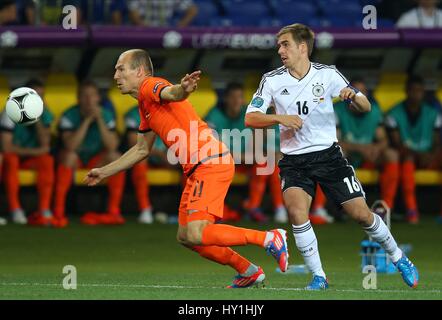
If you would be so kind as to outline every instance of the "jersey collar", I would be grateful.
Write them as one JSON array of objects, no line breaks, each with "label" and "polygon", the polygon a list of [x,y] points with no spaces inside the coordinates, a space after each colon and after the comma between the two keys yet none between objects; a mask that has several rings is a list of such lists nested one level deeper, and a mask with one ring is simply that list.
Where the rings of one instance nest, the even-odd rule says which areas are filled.
[{"label": "jersey collar", "polygon": [[290,76],[295,79],[299,82],[305,78],[306,78],[306,76],[310,73],[312,64],[312,62],[310,62],[308,71],[307,72],[302,78],[298,78],[291,74],[289,69],[287,67],[287,71]]}]

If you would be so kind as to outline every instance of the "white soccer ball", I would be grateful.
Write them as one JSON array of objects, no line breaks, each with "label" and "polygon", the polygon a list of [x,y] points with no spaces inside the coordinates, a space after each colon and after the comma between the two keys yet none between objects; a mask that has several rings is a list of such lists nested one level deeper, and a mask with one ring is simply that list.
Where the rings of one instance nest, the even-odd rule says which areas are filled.
[{"label": "white soccer ball", "polygon": [[18,124],[29,125],[34,123],[38,121],[41,116],[43,112],[43,102],[41,98],[35,90],[27,87],[21,87],[11,92],[7,100],[6,105],[6,112],[8,116],[14,123]]}]

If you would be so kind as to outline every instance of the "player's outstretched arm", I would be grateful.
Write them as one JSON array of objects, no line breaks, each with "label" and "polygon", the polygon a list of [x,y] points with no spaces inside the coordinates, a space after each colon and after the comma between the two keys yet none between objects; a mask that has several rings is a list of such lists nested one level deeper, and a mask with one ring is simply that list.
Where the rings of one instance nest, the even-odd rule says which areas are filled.
[{"label": "player's outstretched arm", "polygon": [[278,124],[296,130],[298,130],[302,128],[303,121],[299,116],[295,115],[285,115],[269,114],[265,114],[261,112],[255,111],[257,112],[251,112],[246,114],[245,119],[245,124],[247,127],[258,128],[263,128],[272,126]]},{"label": "player's outstretched arm", "polygon": [[171,101],[181,101],[187,98],[190,94],[196,90],[198,81],[200,80],[201,71],[196,71],[190,74],[186,74],[181,80],[180,84],[178,84],[166,87],[161,91],[160,95],[162,100]]},{"label": "player's outstretched arm", "polygon": [[359,112],[369,112],[371,109],[371,104],[365,95],[360,92],[356,93],[354,89],[350,87],[346,87],[341,90],[340,93],[339,97],[344,101],[350,101],[355,110]]},{"label": "player's outstretched arm", "polygon": [[137,143],[119,158],[116,160],[103,167],[90,170],[84,180],[84,183],[89,186],[93,186],[97,184],[102,180],[119,172],[131,168],[135,164],[144,159],[149,155],[156,136],[151,130],[150,132],[142,134],[139,133],[137,139]]}]

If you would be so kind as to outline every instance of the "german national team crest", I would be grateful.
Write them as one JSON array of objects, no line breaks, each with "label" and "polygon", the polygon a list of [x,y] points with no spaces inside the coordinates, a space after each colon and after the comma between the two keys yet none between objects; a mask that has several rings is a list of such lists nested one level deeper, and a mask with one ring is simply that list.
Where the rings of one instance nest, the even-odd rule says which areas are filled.
[{"label": "german national team crest", "polygon": [[314,96],[319,97],[323,96],[325,91],[322,82],[321,84],[317,83],[313,86],[312,92]]}]

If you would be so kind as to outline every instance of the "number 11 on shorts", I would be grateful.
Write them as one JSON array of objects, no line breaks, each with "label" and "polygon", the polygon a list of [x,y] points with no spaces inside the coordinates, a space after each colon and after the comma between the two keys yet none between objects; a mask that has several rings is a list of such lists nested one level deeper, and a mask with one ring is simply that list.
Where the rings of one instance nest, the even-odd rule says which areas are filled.
[{"label": "number 11 on shorts", "polygon": [[356,181],[354,176],[351,176],[351,180],[352,180],[350,183],[350,178],[348,177],[344,178],[343,180],[346,184],[349,190],[349,193],[352,194],[352,193],[361,191],[361,188],[358,182],[359,181]]}]

